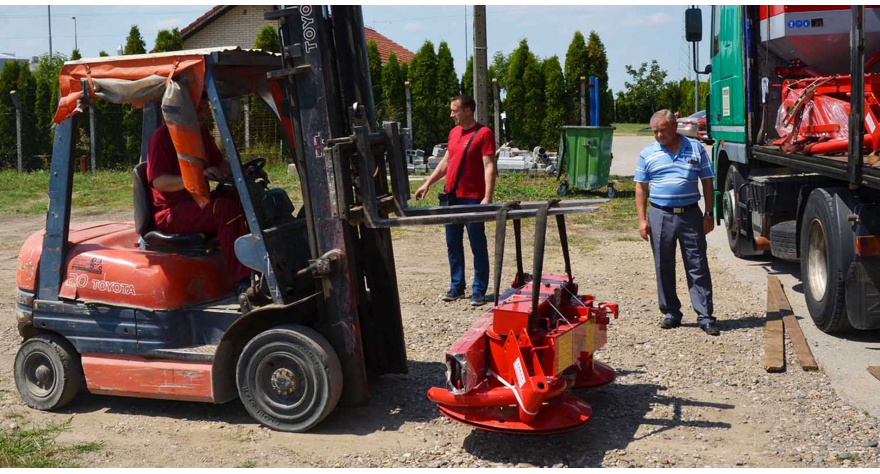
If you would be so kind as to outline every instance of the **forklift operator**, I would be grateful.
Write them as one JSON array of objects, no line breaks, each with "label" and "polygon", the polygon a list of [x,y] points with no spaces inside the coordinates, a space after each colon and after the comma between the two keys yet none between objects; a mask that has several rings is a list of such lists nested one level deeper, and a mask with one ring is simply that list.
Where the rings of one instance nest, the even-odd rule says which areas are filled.
[{"label": "forklift operator", "polygon": [[[151,197],[156,228],[162,232],[172,234],[217,232],[230,276],[233,282],[246,282],[252,272],[237,260],[234,251],[234,243],[237,238],[250,232],[237,193],[213,194],[211,203],[202,210],[185,189],[176,152],[167,126],[163,123],[149,140],[147,159],[147,179],[151,186]],[[203,124],[201,134],[210,166],[203,171],[206,177],[214,181],[231,173],[230,165],[223,157],[208,129]],[[205,123],[209,113],[208,100],[203,96],[198,107],[198,117],[201,124]]]}]

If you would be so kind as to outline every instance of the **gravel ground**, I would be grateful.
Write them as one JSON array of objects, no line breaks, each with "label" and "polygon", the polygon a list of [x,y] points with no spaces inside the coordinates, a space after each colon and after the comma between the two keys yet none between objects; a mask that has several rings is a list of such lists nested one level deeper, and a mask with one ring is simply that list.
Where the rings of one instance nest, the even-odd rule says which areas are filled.
[{"label": "gravel ground", "polygon": [[[684,327],[666,331],[660,329],[653,266],[648,245],[629,236],[589,234],[603,243],[589,251],[573,250],[573,270],[583,292],[621,305],[621,317],[609,325],[607,346],[596,357],[618,370],[618,379],[608,386],[580,394],[593,407],[594,416],[584,428],[568,434],[530,437],[485,433],[444,419],[424,396],[429,387],[444,384],[443,354],[483,310],[468,307],[466,300],[446,304],[437,299],[449,282],[442,229],[394,230],[394,236],[410,373],[379,378],[373,382],[371,403],[367,407],[339,408],[310,434],[275,433],[253,422],[238,401],[215,405],[81,395],[61,413],[43,413],[28,409],[16,394],[12,377],[12,361],[19,342],[12,311],[16,249],[29,233],[41,227],[45,218],[9,218],[0,230],[0,274],[6,283],[0,290],[0,366],[0,413],[4,429],[70,420],[70,429],[58,438],[63,443],[100,442],[102,450],[84,455],[79,463],[92,467],[214,466],[305,467],[480,467],[485,466],[546,467],[726,467],[879,466],[877,442],[880,438],[877,420],[840,400],[823,372],[804,372],[794,365],[782,374],[766,374],[762,368],[765,289],[745,285],[716,265],[718,255],[711,254],[717,316],[723,332],[719,338],[709,337],[697,328],[693,314],[686,314]],[[548,271],[562,271],[562,260],[551,236],[544,268]],[[683,270],[679,267],[679,295],[687,302]],[[569,233],[585,235],[585,229],[573,226]],[[788,361],[795,361],[792,347],[788,346]]]}]

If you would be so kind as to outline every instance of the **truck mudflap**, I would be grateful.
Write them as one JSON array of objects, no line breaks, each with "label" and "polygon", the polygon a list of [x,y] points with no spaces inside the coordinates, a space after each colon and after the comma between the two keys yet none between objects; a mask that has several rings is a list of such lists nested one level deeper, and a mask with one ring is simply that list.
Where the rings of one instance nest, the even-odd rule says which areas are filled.
[{"label": "truck mudflap", "polygon": [[851,325],[856,329],[863,330],[871,330],[880,329],[880,292],[876,283],[880,281],[880,257],[864,257],[859,261],[853,262],[847,273],[845,286],[847,316]]}]

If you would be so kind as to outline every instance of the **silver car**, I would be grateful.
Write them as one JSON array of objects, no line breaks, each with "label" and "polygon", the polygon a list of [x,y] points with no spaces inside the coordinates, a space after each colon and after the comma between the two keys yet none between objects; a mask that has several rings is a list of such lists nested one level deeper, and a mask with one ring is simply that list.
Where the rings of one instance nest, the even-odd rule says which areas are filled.
[{"label": "silver car", "polygon": [[685,136],[697,139],[704,140],[706,139],[706,113],[704,109],[695,113],[687,117],[677,119],[678,132]]}]

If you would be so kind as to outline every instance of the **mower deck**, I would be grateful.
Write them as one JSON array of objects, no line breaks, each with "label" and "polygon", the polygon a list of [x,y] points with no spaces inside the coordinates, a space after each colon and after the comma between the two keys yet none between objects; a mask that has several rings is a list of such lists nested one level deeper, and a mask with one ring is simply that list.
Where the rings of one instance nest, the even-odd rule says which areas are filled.
[{"label": "mower deck", "polygon": [[[594,388],[612,382],[615,376],[614,369],[593,360],[593,354],[605,344],[609,312],[616,319],[619,307],[612,303],[595,304],[592,296],[577,296],[577,285],[567,276],[543,275],[536,289],[531,282],[509,291],[504,300],[481,316],[469,330],[451,347],[446,356],[447,382],[445,390],[434,386],[428,392],[428,398],[435,402],[443,415],[457,422],[488,431],[527,434],[545,434],[569,431],[583,426],[591,417],[592,409],[586,402],[570,394],[571,390]],[[540,302],[533,306],[532,294],[539,294]]]}]

